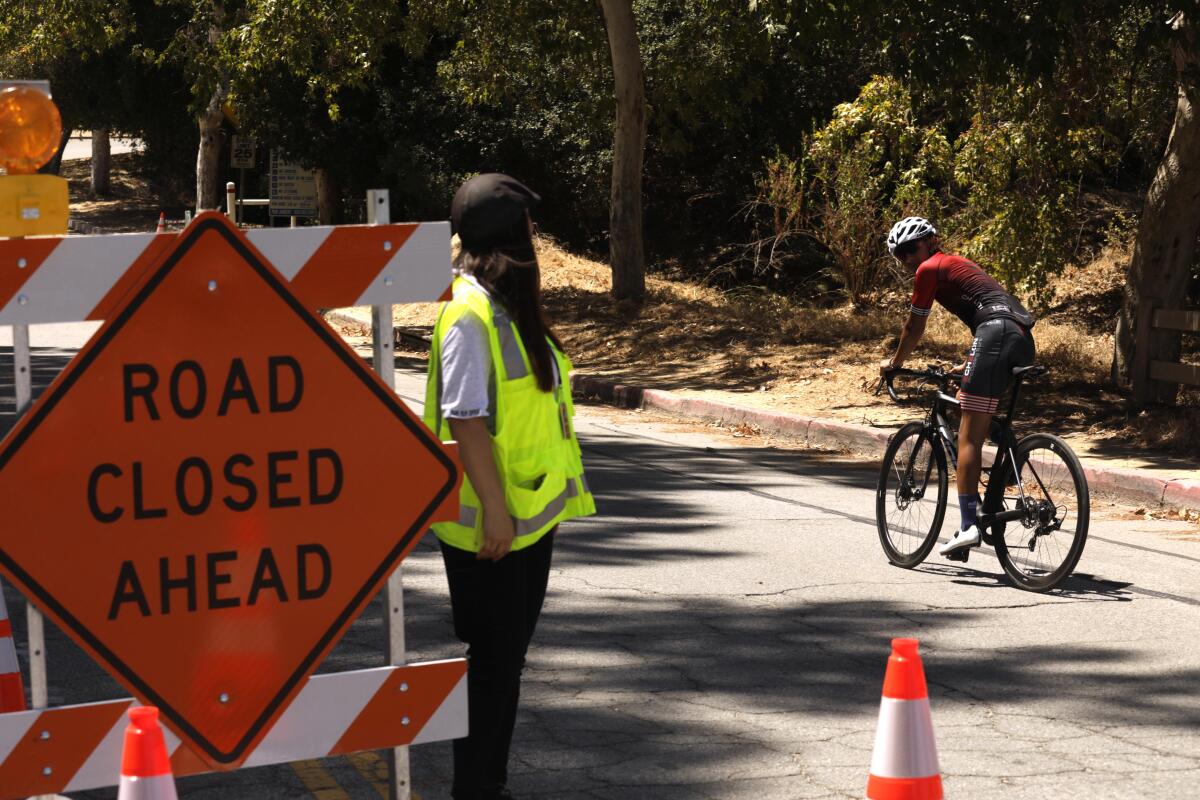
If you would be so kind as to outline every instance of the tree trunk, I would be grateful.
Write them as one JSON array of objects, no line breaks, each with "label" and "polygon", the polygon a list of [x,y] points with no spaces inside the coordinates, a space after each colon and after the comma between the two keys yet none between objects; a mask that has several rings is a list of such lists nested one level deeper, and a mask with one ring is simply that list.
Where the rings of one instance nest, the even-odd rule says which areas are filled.
[{"label": "tree trunk", "polygon": [[1148,380],[1150,361],[1177,361],[1180,353],[1180,334],[1150,328],[1155,308],[1180,309],[1186,297],[1200,221],[1196,203],[1200,195],[1200,122],[1197,118],[1197,102],[1200,98],[1200,43],[1195,25],[1180,12],[1170,22],[1175,33],[1172,46],[1178,80],[1178,96],[1174,123],[1165,152],[1147,194],[1139,223],[1116,329],[1112,374],[1114,382],[1131,386],[1133,401],[1137,406],[1152,402],[1175,402],[1177,385]]},{"label": "tree trunk", "polygon": [[64,118],[62,133],[60,137],[60,144],[58,149],[50,161],[39,170],[40,173],[58,175],[61,173],[61,165],[65,149],[70,139],[72,131],[70,124]]},{"label": "tree trunk", "polygon": [[631,0],[600,0],[607,30],[614,76],[616,105],[610,209],[610,258],[613,275],[612,294],[617,299],[639,299],[645,296],[645,268],[642,223],[642,174],[646,125],[643,69]]},{"label": "tree trunk", "polygon": [[110,191],[110,147],[109,130],[106,126],[92,130],[91,163],[91,185],[93,195],[100,196],[108,195]]},{"label": "tree trunk", "polygon": [[318,221],[320,225],[334,225],[342,223],[340,190],[335,179],[327,169],[320,168],[315,171],[315,179],[317,195]]},{"label": "tree trunk", "polygon": [[221,83],[214,91],[207,106],[199,118],[200,141],[198,151],[196,170],[196,206],[198,211],[221,208],[224,200],[224,192],[220,182],[220,128],[223,117],[223,108],[228,92],[227,86]]}]

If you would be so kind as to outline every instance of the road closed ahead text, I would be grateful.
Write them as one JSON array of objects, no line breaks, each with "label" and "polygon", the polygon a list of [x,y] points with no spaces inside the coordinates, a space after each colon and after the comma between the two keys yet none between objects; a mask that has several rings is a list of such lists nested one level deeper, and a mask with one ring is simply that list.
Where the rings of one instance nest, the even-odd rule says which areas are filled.
[{"label": "road closed ahead text", "polygon": [[[346,476],[342,459],[333,447],[311,447],[302,449],[230,452],[214,460],[195,454],[163,460],[105,461],[92,468],[86,485],[86,502],[91,515],[98,523],[113,524],[123,520],[162,520],[181,515],[195,517],[210,513],[216,504],[236,513],[332,504],[340,497]],[[330,584],[332,564],[328,550],[319,543],[300,541],[283,553],[270,546],[243,551],[221,550],[159,557],[153,570],[127,559],[119,565],[107,617],[112,620],[126,613],[146,616],[184,610],[235,608],[269,598],[281,603],[321,598]],[[148,363],[125,363],[121,368],[122,424],[151,426],[165,417],[205,425],[220,424],[221,419],[297,413],[303,403],[305,382],[300,361],[288,355],[271,355],[259,364],[235,357],[215,375],[195,360],[181,360],[165,370]],[[233,569],[244,558],[249,568]]]}]

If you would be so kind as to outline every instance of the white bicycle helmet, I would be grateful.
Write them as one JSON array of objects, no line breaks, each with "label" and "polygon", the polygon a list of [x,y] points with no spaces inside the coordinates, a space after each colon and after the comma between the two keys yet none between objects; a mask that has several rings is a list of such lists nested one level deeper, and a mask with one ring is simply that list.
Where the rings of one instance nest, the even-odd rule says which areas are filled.
[{"label": "white bicycle helmet", "polygon": [[928,236],[937,234],[936,228],[926,219],[914,216],[902,219],[893,225],[887,237],[887,245],[890,253],[894,255],[895,251],[898,246],[907,242],[918,240]]}]

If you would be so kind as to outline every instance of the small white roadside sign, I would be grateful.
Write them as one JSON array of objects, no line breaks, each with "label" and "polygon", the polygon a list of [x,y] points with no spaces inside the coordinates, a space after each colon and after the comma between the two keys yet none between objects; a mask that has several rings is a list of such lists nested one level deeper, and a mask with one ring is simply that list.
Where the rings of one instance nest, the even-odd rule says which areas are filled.
[{"label": "small white roadside sign", "polygon": [[279,151],[272,148],[270,163],[269,213],[273,216],[317,217],[317,196],[315,171],[306,169],[297,164],[283,160]]},{"label": "small white roadside sign", "polygon": [[230,167],[236,169],[254,169],[256,164],[256,151],[254,139],[246,136],[235,135],[231,137],[230,156]]}]

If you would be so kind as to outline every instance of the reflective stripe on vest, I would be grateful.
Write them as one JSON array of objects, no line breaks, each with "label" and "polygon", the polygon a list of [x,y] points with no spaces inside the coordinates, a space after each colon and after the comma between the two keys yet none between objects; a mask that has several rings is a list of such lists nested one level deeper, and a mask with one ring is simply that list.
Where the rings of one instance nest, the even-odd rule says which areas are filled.
[{"label": "reflective stripe on vest", "polygon": [[529,374],[520,343],[511,320],[502,309],[494,309],[494,322],[499,339],[505,375],[510,380],[524,377]]},{"label": "reflective stripe on vest", "polygon": [[[515,534],[519,536],[531,534],[547,524],[563,511],[567,500],[581,496],[580,482],[583,486],[582,493],[590,493],[587,488],[586,479],[581,475],[576,478],[569,478],[562,493],[550,501],[542,512],[530,519],[514,519]],[[479,520],[480,509],[463,503],[460,507],[460,514],[457,524],[469,528],[474,528]]]}]

